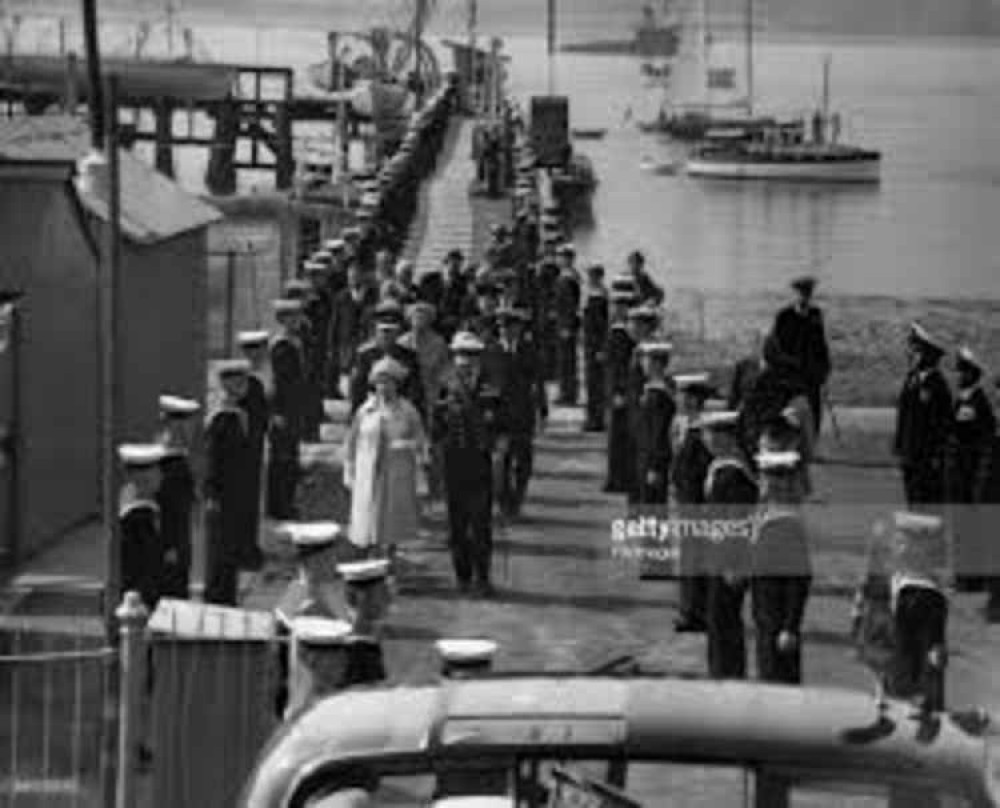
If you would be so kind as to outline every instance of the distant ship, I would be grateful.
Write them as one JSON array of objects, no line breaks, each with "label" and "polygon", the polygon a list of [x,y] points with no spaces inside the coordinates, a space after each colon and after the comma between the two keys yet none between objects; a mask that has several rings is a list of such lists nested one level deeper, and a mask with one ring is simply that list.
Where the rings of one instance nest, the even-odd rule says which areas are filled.
[{"label": "distant ship", "polygon": [[641,20],[634,30],[634,38],[627,40],[599,40],[565,45],[561,47],[562,52],[617,55],[632,55],[645,59],[667,59],[676,55],[680,43],[681,25],[672,19],[671,0],[664,0],[662,14],[658,15],[653,5],[648,3],[643,7]]}]

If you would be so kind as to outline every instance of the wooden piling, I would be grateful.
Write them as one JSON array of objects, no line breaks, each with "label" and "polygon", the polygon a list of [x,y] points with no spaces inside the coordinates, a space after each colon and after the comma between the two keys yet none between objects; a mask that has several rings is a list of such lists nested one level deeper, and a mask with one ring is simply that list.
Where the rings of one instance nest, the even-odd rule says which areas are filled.
[{"label": "wooden piling", "polygon": [[174,178],[173,149],[173,118],[174,108],[169,99],[162,98],[157,101],[154,113],[155,117],[155,166],[158,171],[169,177]]}]

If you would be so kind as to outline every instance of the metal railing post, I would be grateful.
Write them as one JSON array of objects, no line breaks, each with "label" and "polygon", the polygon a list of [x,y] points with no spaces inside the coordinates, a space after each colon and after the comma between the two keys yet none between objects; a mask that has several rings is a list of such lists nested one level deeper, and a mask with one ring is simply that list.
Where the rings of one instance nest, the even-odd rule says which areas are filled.
[{"label": "metal railing post", "polygon": [[145,630],[148,614],[139,594],[134,591],[128,591],[116,612],[120,628],[120,653],[121,685],[119,706],[118,759],[116,789],[116,808],[133,808],[137,805],[136,783],[137,779],[135,775],[141,726],[142,704],[145,679]]}]

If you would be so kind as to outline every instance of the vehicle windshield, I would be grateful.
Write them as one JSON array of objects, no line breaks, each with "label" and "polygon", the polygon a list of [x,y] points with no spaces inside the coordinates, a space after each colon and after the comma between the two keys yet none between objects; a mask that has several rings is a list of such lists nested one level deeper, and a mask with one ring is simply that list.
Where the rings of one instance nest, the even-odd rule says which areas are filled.
[{"label": "vehicle windshield", "polygon": [[903,806],[934,806],[938,808],[973,808],[970,802],[954,795],[939,793],[931,795],[924,786],[909,794],[886,785],[851,781],[847,779],[818,779],[798,774],[794,778],[756,772],[751,767],[670,763],[631,763],[626,766],[607,761],[532,760],[513,761],[508,767],[495,764],[491,768],[469,764],[437,774],[381,777],[374,791],[367,794],[344,790],[340,784],[319,784],[300,805],[316,808],[360,805],[398,808],[436,805],[465,796],[491,797],[497,806],[536,806],[543,808],[747,808],[760,805],[781,805],[790,808],[885,808]]}]

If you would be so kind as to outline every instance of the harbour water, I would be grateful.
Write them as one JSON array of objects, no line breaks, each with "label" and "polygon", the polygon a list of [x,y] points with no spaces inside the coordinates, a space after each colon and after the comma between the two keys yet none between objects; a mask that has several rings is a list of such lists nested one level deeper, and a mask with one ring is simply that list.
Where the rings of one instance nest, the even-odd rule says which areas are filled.
[{"label": "harbour water", "polygon": [[[1000,115],[1000,47],[982,41],[925,39],[901,41],[763,41],[755,50],[757,97],[761,111],[810,116],[819,100],[823,54],[832,55],[833,105],[844,117],[843,138],[884,151],[883,181],[878,188],[838,188],[701,182],[687,177],[657,176],[640,170],[641,158],[672,159],[677,148],[624,122],[629,110],[637,120],[654,116],[661,94],[642,86],[638,63],[629,57],[562,54],[557,57],[550,82],[557,92],[569,95],[574,126],[609,128],[606,140],[578,143],[578,149],[592,157],[600,179],[591,217],[574,236],[584,257],[617,268],[630,248],[644,249],[657,276],[669,286],[752,293],[780,286],[791,275],[807,269],[818,274],[825,290],[838,294],[981,299],[1000,299]],[[195,26],[199,42],[217,59],[289,64],[299,71],[300,88],[305,85],[304,68],[326,56],[325,30],[335,27],[357,30],[364,20],[315,19],[312,30],[305,16],[290,17],[287,27],[251,28],[223,21],[218,15],[186,13],[185,23]],[[521,99],[548,90],[550,83],[543,37],[519,35],[506,38],[512,92]],[[189,154],[182,159],[181,174],[187,184],[198,186],[205,162],[201,155]],[[462,36],[459,19],[442,22],[443,34]],[[565,31],[565,41],[596,33]],[[730,62],[738,65],[742,55],[733,51]]]}]

